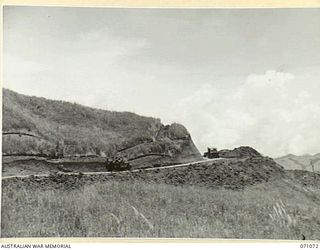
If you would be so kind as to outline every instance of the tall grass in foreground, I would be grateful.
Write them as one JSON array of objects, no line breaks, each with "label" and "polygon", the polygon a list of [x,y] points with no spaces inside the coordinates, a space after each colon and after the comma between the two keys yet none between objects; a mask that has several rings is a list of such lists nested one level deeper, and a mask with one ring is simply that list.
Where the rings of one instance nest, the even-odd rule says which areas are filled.
[{"label": "tall grass in foreground", "polygon": [[305,196],[302,192],[294,191],[285,183],[280,181],[272,183],[267,183],[248,188],[242,191],[220,190],[215,190],[198,187],[178,187],[162,184],[147,184],[135,182],[110,182],[86,185],[78,190],[65,191],[61,190],[29,190],[25,186],[18,190],[14,190],[9,187],[3,188],[2,207],[2,237],[50,236],[61,237],[100,237],[198,237],[221,238],[280,239],[301,239],[303,233],[308,239],[320,239],[320,209],[318,204]]}]

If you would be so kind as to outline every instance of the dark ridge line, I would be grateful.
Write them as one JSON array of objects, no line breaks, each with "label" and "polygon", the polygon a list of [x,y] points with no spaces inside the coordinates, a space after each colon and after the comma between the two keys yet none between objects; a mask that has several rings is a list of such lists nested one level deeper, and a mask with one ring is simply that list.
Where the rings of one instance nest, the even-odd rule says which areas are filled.
[{"label": "dark ridge line", "polygon": [[151,156],[157,156],[168,157],[170,158],[171,156],[166,154],[154,153],[149,153],[151,154],[146,154],[135,157],[128,160],[128,161],[132,161],[140,158]]},{"label": "dark ridge line", "polygon": [[21,136],[21,135],[25,136],[34,137],[39,139],[43,139],[42,137],[27,133],[17,132],[3,132],[2,135],[17,135]]},{"label": "dark ridge line", "polygon": [[49,158],[49,155],[45,154],[26,154],[14,153],[10,154],[8,153],[4,153],[3,152],[2,157],[19,156],[34,157],[42,157]]},{"label": "dark ridge line", "polygon": [[[128,161],[132,161],[138,159],[150,156],[157,156],[168,157],[170,158],[171,156],[167,154],[155,153],[149,153],[151,154],[146,154],[142,155],[129,159],[128,160]],[[30,160],[30,161],[34,160],[39,161],[44,160],[42,161],[46,161],[50,163],[64,163],[64,161],[58,161],[60,160],[56,158],[52,158],[53,161],[51,161],[47,159],[36,159],[32,158],[34,159],[20,159],[12,161],[10,162],[26,161]],[[3,154],[3,157],[14,156],[26,156],[37,157],[41,157],[48,158],[48,155],[40,154]],[[102,163],[98,161],[91,161],[89,162],[85,162],[88,163]],[[78,163],[78,161],[66,161],[69,162],[73,162]]]},{"label": "dark ridge line", "polygon": [[13,160],[9,162],[4,162],[1,164],[7,164],[19,162],[29,162],[33,161],[40,162],[45,162],[45,163],[57,165],[73,163],[72,164],[92,164],[104,164],[107,162],[101,161],[75,161],[73,160],[67,161],[59,159],[40,159],[32,158],[30,159],[21,159]]},{"label": "dark ridge line", "polygon": [[60,162],[57,162],[51,161],[45,158],[45,159],[29,158],[25,159],[21,159],[13,160],[9,162],[2,162],[2,164],[7,164],[19,162],[32,162],[30,161],[43,162],[53,164],[60,164]]}]

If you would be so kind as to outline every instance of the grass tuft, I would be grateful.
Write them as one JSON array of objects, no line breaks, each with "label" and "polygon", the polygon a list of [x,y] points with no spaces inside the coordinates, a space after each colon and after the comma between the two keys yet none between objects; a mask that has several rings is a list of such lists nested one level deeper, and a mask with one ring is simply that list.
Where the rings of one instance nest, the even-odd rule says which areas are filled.
[{"label": "grass tuft", "polygon": [[2,215],[1,220],[2,237],[137,237],[222,238],[259,239],[291,239],[300,240],[302,234],[309,240],[320,239],[320,206],[314,198],[319,196],[319,192],[314,192],[308,196],[302,188],[294,183],[295,189],[283,181],[278,181],[260,184],[237,191],[224,189],[212,189],[204,187],[188,186],[181,187],[164,184],[147,184],[142,182],[130,181],[123,182],[111,181],[90,184],[85,184],[78,189],[66,190],[62,188],[41,190],[27,186],[20,185],[18,189],[3,181],[2,198]]}]

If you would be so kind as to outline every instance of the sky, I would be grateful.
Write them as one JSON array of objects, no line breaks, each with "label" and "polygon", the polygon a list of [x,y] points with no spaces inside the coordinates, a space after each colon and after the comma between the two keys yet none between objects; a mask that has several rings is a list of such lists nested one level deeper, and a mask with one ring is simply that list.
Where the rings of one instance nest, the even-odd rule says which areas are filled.
[{"label": "sky", "polygon": [[208,146],[220,149],[237,147],[243,145],[252,146],[263,154],[275,157],[291,153],[299,155],[320,153],[320,9],[139,9],[117,8],[26,7],[7,6],[3,10],[4,20],[4,87],[24,94],[74,102],[88,106],[117,111],[131,111],[142,115],[156,117],[166,124],[177,122],[186,126],[199,150],[203,152]]}]

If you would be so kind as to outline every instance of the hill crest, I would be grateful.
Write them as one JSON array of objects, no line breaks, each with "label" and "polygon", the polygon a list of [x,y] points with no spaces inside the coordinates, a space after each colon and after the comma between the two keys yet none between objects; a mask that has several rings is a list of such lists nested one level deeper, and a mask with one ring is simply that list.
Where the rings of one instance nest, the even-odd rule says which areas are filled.
[{"label": "hill crest", "polygon": [[[7,89],[3,89],[3,132],[14,132],[18,134],[3,135],[3,154],[38,154],[62,156],[87,155],[94,155],[106,157],[113,157],[132,158],[146,155],[146,161],[151,162],[165,161],[172,162],[186,162],[192,160],[199,160],[201,156],[186,128],[180,124],[162,125],[160,119],[142,116],[129,112],[119,112],[96,109],[73,103],[23,95]],[[34,136],[21,135],[21,133],[29,134]]]},{"label": "hill crest", "polygon": [[302,170],[313,171],[313,168],[315,172],[320,172],[320,153],[312,155],[307,154],[299,156],[293,154],[289,154],[281,157],[275,158],[275,161],[286,169],[291,170]]}]

